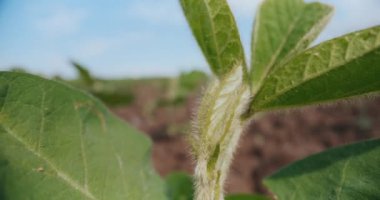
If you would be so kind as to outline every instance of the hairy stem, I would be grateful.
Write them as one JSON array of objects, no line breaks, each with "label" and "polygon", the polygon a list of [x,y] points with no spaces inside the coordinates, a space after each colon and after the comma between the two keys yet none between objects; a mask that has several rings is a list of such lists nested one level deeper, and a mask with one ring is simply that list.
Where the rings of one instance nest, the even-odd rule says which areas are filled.
[{"label": "hairy stem", "polygon": [[247,108],[249,100],[250,94],[248,85],[243,80],[243,68],[239,66],[221,80],[215,80],[210,86],[203,97],[194,126],[194,133],[192,135],[192,145],[196,161],[195,176],[196,191],[195,200],[224,200],[224,185],[232,158],[245,124],[241,117]]}]

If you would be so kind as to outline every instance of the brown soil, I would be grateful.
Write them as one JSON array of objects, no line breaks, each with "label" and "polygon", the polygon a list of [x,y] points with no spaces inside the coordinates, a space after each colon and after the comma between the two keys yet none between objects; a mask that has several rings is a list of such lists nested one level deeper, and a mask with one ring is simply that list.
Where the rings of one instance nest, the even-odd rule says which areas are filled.
[{"label": "brown soil", "polygon": [[[374,99],[340,103],[328,106],[315,106],[293,111],[270,113],[255,121],[250,124],[241,140],[240,145],[231,168],[226,189],[228,193],[267,193],[261,182],[263,178],[284,166],[296,160],[301,159],[311,154],[336,146],[366,139],[380,137],[380,97]],[[111,109],[118,115],[150,136],[154,142],[153,151],[154,166],[162,176],[174,171],[184,171],[192,174],[194,164],[188,152],[189,148],[184,135],[188,133],[188,125],[196,104],[196,97],[190,97],[184,106],[155,107],[154,101],[161,95],[153,87],[145,88],[136,88],[136,102],[129,106]]]}]

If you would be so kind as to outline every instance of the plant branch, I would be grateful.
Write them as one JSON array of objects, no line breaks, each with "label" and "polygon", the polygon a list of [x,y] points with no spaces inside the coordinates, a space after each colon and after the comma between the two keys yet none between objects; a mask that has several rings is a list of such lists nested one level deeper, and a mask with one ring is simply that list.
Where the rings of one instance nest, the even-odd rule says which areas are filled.
[{"label": "plant branch", "polygon": [[250,90],[248,84],[245,83],[243,77],[243,68],[239,65],[221,80],[215,80],[208,88],[201,102],[196,120],[194,124],[194,132],[191,139],[192,143],[193,151],[197,164],[195,170],[195,179],[196,189],[195,200],[224,200],[224,183],[227,176],[230,164],[232,159],[245,123],[242,120],[241,116],[248,107],[250,96]]}]

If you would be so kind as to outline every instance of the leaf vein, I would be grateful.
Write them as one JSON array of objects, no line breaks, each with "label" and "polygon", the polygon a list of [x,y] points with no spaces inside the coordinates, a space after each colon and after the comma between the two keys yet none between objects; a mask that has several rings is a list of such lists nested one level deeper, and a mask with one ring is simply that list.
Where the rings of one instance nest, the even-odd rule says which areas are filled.
[{"label": "leaf vein", "polygon": [[215,28],[215,25],[212,19],[213,19],[213,16],[211,16],[211,9],[208,3],[203,0],[202,1],[204,5],[207,10],[207,14],[209,18],[211,27],[212,37],[213,35],[212,40],[215,47],[216,55],[216,60],[218,64],[219,68],[220,67],[222,66],[220,58],[220,51],[217,40],[216,41],[216,36],[217,32]]},{"label": "leaf vein", "polygon": [[97,200],[97,198],[89,191],[85,188],[81,186],[78,182],[73,179],[63,171],[57,167],[57,166],[41,153],[37,151],[29,144],[11,130],[3,125],[2,126],[6,133],[23,146],[24,146],[26,150],[27,150],[45,162],[52,170],[56,172],[58,179],[59,179],[66,183],[66,184],[86,197],[92,200]]},{"label": "leaf vein", "polygon": [[80,131],[79,131],[81,147],[81,155],[83,164],[84,180],[84,187],[87,191],[89,189],[88,184],[88,171],[87,160],[85,151],[84,136],[83,136],[85,132],[85,126],[84,128],[82,118],[79,123],[80,123]]},{"label": "leaf vein", "polygon": [[125,192],[127,192],[128,186],[127,188],[127,183],[125,181],[125,175],[124,170],[123,161],[119,155],[115,152],[115,151],[114,149],[116,159],[117,159],[119,169],[122,177],[122,181],[123,185],[126,189]]},{"label": "leaf vein", "polygon": [[40,123],[39,134],[37,142],[37,151],[40,152],[41,150],[41,144],[42,136],[44,132],[45,126],[45,115],[44,111],[46,98],[46,91],[42,90],[42,97],[40,111],[41,119]]},{"label": "leaf vein", "polygon": [[337,189],[337,200],[340,200],[341,198],[341,196],[344,184],[345,184],[347,174],[346,170],[347,172],[347,167],[349,166],[350,160],[351,159],[347,159],[344,164],[342,171],[341,180],[338,188]]},{"label": "leaf vein", "polygon": [[[277,59],[284,47],[290,35],[294,30],[296,27],[297,23],[301,20],[303,15],[303,10],[294,20],[290,25],[281,42],[279,46],[271,58],[268,64],[264,67],[265,71],[261,78],[259,79],[261,79],[258,84],[261,85],[263,81],[271,71],[273,69],[273,65],[274,65]],[[277,13],[279,13],[278,11]],[[260,85],[259,87],[261,87]]]}]

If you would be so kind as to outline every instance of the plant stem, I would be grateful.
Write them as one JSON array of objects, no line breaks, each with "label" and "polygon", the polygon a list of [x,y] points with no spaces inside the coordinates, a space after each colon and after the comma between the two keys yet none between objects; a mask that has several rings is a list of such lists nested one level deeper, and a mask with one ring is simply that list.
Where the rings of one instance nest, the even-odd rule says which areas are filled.
[{"label": "plant stem", "polygon": [[195,183],[196,187],[195,200],[224,200],[224,185],[232,159],[245,123],[240,116],[246,111],[250,95],[249,88],[243,80],[243,74],[242,67],[236,67],[233,71],[221,80],[217,80],[212,83],[206,92],[201,102],[199,109],[196,123],[194,125],[194,132],[192,140],[192,145],[197,164],[195,170]]},{"label": "plant stem", "polygon": [[[242,131],[240,130],[238,131],[234,131],[233,136],[228,142],[225,147],[219,150],[220,153],[215,158],[211,156],[211,158],[204,157],[197,160],[197,164],[195,170],[195,178],[197,187],[196,194],[196,200],[224,200],[224,190],[223,190],[226,177],[227,177],[229,167],[233,157],[233,154],[235,150]],[[216,162],[216,164],[211,164],[212,162]]]}]

